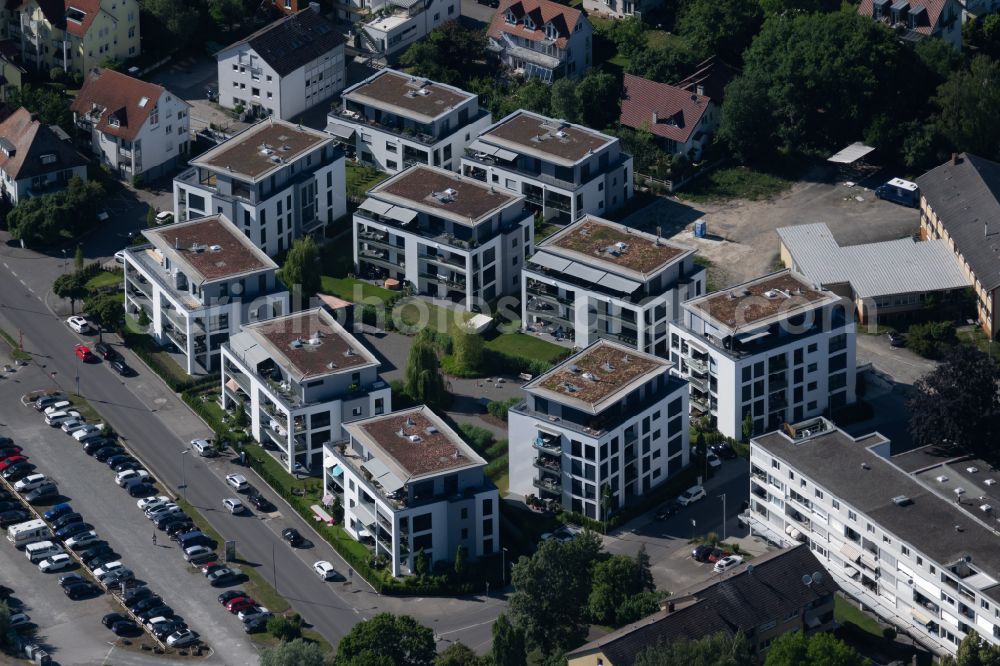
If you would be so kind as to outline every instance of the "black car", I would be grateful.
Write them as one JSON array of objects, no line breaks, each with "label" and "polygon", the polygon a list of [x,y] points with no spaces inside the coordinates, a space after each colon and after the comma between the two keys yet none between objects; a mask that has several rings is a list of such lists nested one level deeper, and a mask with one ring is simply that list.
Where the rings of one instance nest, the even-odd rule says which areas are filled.
[{"label": "black car", "polygon": [[20,480],[35,471],[36,467],[34,464],[26,461],[22,461],[5,469],[2,473],[3,478],[12,483]]},{"label": "black car", "polygon": [[59,579],[60,586],[64,588],[68,586],[85,582],[89,582],[86,578],[80,574],[76,573],[72,573],[61,576]]},{"label": "black car", "polygon": [[0,502],[0,512],[10,511],[21,508],[21,503],[13,500],[4,500]]},{"label": "black car", "polygon": [[89,567],[89,560],[102,555],[114,552],[110,545],[105,542],[100,542],[89,545],[85,550],[80,552],[80,557]]},{"label": "black car", "polygon": [[145,586],[130,588],[122,597],[122,602],[129,607],[133,604],[154,595],[151,589]]},{"label": "black car", "polygon": [[133,457],[123,451],[119,453],[108,457],[105,461],[109,468],[113,468],[118,465],[127,462],[136,461]]},{"label": "black car", "polygon": [[52,523],[52,527],[55,531],[74,523],[83,522],[82,514],[75,512],[71,512],[58,518]]},{"label": "black car", "polygon": [[102,580],[108,588],[118,587],[124,583],[129,584],[135,582],[135,574],[129,569],[124,567],[114,571],[106,578]]},{"label": "black car", "polygon": [[115,635],[122,636],[132,636],[140,634],[141,630],[137,624],[132,619],[124,619],[114,623],[110,628]]},{"label": "black car", "polygon": [[288,528],[283,530],[281,534],[283,539],[288,542],[290,546],[297,547],[304,542],[303,538],[295,528]]},{"label": "black car", "polygon": [[109,552],[95,557],[85,563],[90,569],[96,569],[109,562],[111,562],[119,559],[120,555],[114,552]]},{"label": "black car", "polygon": [[162,531],[166,529],[171,523],[180,522],[191,522],[190,518],[182,512],[160,517],[155,521],[156,528]]},{"label": "black car", "polygon": [[126,377],[133,375],[133,369],[128,365],[127,365],[123,359],[118,358],[111,361],[110,365],[115,372],[121,376]]},{"label": "black car", "polygon": [[0,448],[0,459],[23,454],[23,449],[18,446],[4,446]]},{"label": "black car", "polygon": [[711,449],[720,459],[727,460],[734,459],[739,456],[727,442],[721,442],[712,446]]},{"label": "black car", "polygon": [[129,495],[134,498],[139,498],[148,497],[156,493],[156,489],[146,480],[140,480],[136,479],[128,483],[125,487]]},{"label": "black car", "polygon": [[30,504],[34,504],[43,503],[59,496],[59,492],[57,486],[53,483],[46,483],[31,491],[24,496],[24,500]]},{"label": "black car", "polygon": [[258,633],[266,630],[268,618],[267,616],[257,616],[244,623],[244,629],[247,634]]},{"label": "black car", "polygon": [[22,509],[15,509],[0,513],[0,528],[5,528],[12,525],[29,520],[32,514]]},{"label": "black car", "polygon": [[692,551],[691,555],[696,561],[703,562],[708,561],[708,556],[713,552],[713,547],[705,544],[700,544]]},{"label": "black car", "polygon": [[274,505],[262,495],[258,493],[249,496],[248,499],[251,504],[259,511],[267,513],[275,511],[276,509]]},{"label": "black car", "polygon": [[155,617],[161,617],[169,618],[173,616],[174,612],[172,608],[166,605],[158,605],[160,606],[155,606],[137,614],[137,615],[141,621],[146,622]]},{"label": "black car", "polygon": [[115,465],[114,470],[116,473],[128,470],[139,470],[144,469],[142,465],[137,461],[132,460],[128,461],[122,462]]},{"label": "black car", "polygon": [[105,360],[112,360],[120,357],[119,353],[110,344],[103,342],[99,342],[94,347],[94,352]]},{"label": "black car", "polygon": [[113,456],[123,454],[125,450],[120,446],[114,445],[106,446],[98,450],[93,454],[95,459],[101,462],[105,462]]},{"label": "black car", "polygon": [[899,348],[905,346],[905,335],[896,331],[889,331],[887,335],[891,347],[895,348]]},{"label": "black car", "polygon": [[106,447],[115,446],[116,442],[110,438],[101,436],[96,438],[87,440],[83,445],[84,452],[88,455],[94,456],[97,452]]},{"label": "black car", "polygon": [[55,536],[61,540],[65,540],[84,532],[90,531],[95,529],[91,524],[84,522],[75,522],[55,531]]},{"label": "black car", "polygon": [[214,587],[225,587],[225,586],[244,582],[247,578],[246,573],[231,571],[227,575],[218,577],[211,581],[210,585]]},{"label": "black car", "polygon": [[246,592],[242,590],[229,590],[222,593],[217,598],[219,603],[224,606],[226,604],[230,601],[237,598],[247,596]]},{"label": "black car", "polygon": [[179,619],[175,618],[170,618],[170,619],[153,627],[151,631],[158,640],[164,640],[171,634],[181,629],[187,628],[186,623]]},{"label": "black car", "polygon": [[153,608],[155,608],[163,605],[163,601],[160,596],[150,593],[151,594],[129,604],[129,609],[136,613],[141,613]]},{"label": "black car", "polygon": [[65,595],[72,600],[76,600],[93,597],[101,593],[101,588],[87,581],[82,581],[63,588]]},{"label": "black car", "polygon": [[680,510],[681,506],[676,500],[670,500],[657,509],[656,518],[658,520],[665,520],[674,515]]},{"label": "black car", "polygon": [[187,532],[196,528],[193,522],[189,520],[182,520],[168,523],[163,529],[170,538],[177,534]]}]

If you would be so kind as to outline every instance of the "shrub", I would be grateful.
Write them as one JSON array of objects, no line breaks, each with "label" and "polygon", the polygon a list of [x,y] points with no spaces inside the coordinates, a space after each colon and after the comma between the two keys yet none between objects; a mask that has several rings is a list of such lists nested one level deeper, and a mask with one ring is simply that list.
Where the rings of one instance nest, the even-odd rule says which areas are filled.
[{"label": "shrub", "polygon": [[928,322],[913,325],[907,330],[906,341],[906,346],[915,353],[928,359],[938,359],[942,357],[946,349],[954,344],[956,340],[955,327],[949,322]]},{"label": "shrub", "polygon": [[295,619],[287,617],[283,615],[276,615],[268,619],[267,624],[267,631],[281,641],[290,641],[301,637],[301,617],[296,623]]},{"label": "shrub", "polygon": [[489,447],[493,444],[494,440],[493,434],[487,429],[469,424],[460,424],[460,431],[462,436],[477,453],[484,455]]},{"label": "shrub", "polygon": [[487,406],[487,410],[489,414],[501,420],[507,421],[509,408],[521,401],[521,398],[515,397],[502,401],[490,401]]}]

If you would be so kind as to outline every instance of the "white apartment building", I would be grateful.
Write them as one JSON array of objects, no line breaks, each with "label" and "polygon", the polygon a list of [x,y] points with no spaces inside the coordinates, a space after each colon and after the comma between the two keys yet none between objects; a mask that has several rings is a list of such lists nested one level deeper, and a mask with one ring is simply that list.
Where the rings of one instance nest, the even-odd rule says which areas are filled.
[{"label": "white apartment building", "polygon": [[126,248],[124,265],[125,311],[133,316],[144,310],[150,322],[149,333],[162,345],[174,345],[185,360],[185,369],[188,374],[204,374],[218,369],[220,348],[242,324],[271,318],[289,312],[289,293],[276,277],[277,264],[256,247],[222,214],[141,231],[150,244]]},{"label": "white apartment building", "polygon": [[91,152],[121,178],[130,179],[136,176],[157,178],[183,166],[189,152],[190,138],[189,104],[161,86],[128,76],[110,69],[89,71],[82,87],[71,105],[76,126],[90,137]]},{"label": "white apartment building", "polygon": [[468,146],[462,160],[462,174],[522,194],[532,209],[540,212],[545,220],[563,224],[576,220],[586,214],[599,215],[607,214],[623,206],[633,195],[633,157],[621,151],[618,138],[580,126],[519,109],[488,128]]},{"label": "white apartment building", "polygon": [[683,302],[681,320],[670,324],[670,356],[676,373],[690,383],[692,417],[706,417],[725,437],[744,439],[744,420],[749,416],[753,435],[854,403],[856,392],[856,340],[851,304],[832,292],[813,285],[797,273],[785,270]]},{"label": "white apartment building", "polygon": [[313,309],[243,326],[222,348],[221,374],[223,407],[228,409],[242,401],[250,418],[253,437],[291,473],[297,464],[309,470],[321,464],[324,444],[343,439],[342,423],[391,411],[391,390],[378,376],[379,360],[325,310]]},{"label": "white apartment building", "polygon": [[607,338],[645,352],[668,358],[668,325],[680,317],[680,303],[705,293],[706,271],[694,262],[694,250],[659,237],[593,216],[585,217],[540,242],[522,271],[522,320],[525,331],[546,333],[559,340],[573,341],[576,347],[584,348],[601,338]]},{"label": "white apartment building", "polygon": [[266,119],[190,161],[191,168],[173,179],[175,220],[185,220],[212,214],[225,214],[257,246],[271,256],[290,248],[294,240],[309,234],[322,236],[326,224],[346,215],[345,159],[342,151],[328,134],[279,120]]},{"label": "white apartment building", "polygon": [[370,77],[348,88],[342,95],[343,106],[329,114],[326,131],[334,135],[352,151],[361,162],[392,174],[416,164],[432,165],[454,171],[460,171],[460,161],[468,144],[492,122],[490,112],[479,107],[478,96],[457,88],[383,68]]},{"label": "white apartment building", "polygon": [[390,278],[410,283],[417,293],[462,304],[467,310],[505,294],[520,292],[520,270],[532,250],[534,239],[533,216],[524,206],[523,197],[440,168],[417,165],[373,187],[353,215],[354,259],[359,277],[376,280]]},{"label": "white apartment building", "polygon": [[423,38],[436,28],[448,21],[457,20],[462,13],[459,0],[350,0],[351,14],[358,14],[363,23],[359,36],[359,47],[387,61],[395,61],[409,46]]},{"label": "white apartment building", "polygon": [[320,14],[317,5],[280,19],[217,53],[219,105],[231,109],[242,107],[255,117],[272,116],[285,120],[291,120],[306,110],[336,96],[345,87],[345,38],[332,22]]},{"label": "white apartment building", "polygon": [[993,507],[1000,506],[995,470],[985,462],[966,458],[948,459],[922,449],[890,457],[890,442],[877,432],[855,439],[824,419],[814,419],[751,439],[751,529],[784,546],[800,541],[807,543],[841,588],[883,619],[938,655],[954,655],[961,640],[973,629],[990,644],[1000,644],[1000,553],[997,548],[998,529]]},{"label": "white apartment building", "polygon": [[580,78],[592,64],[593,28],[583,11],[552,0],[502,0],[494,14],[487,32],[488,48],[498,54],[501,65],[526,78],[536,78],[548,84],[559,78]]},{"label": "white apartment building", "polygon": [[421,550],[433,561],[453,561],[460,546],[464,546],[469,560],[500,552],[498,491],[484,473],[486,462],[467,445],[462,438],[428,407],[420,406],[345,424],[348,439],[326,446],[324,453],[324,493],[341,497],[344,510],[344,526],[351,535],[370,549],[374,556],[387,558],[394,577],[413,573],[415,555]]},{"label": "white apartment building", "polygon": [[525,496],[536,494],[541,500],[552,500],[591,519],[602,520],[601,499],[605,483],[611,491],[613,510],[623,507],[681,471],[689,463],[689,437],[688,392],[686,383],[670,375],[671,362],[603,339],[524,385],[525,401],[510,408],[508,419],[510,449],[509,462],[510,492]]}]

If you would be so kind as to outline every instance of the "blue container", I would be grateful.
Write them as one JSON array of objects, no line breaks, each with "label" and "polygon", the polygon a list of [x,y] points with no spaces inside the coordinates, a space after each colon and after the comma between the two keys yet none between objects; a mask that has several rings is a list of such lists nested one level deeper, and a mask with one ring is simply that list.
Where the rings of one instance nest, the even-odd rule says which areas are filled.
[{"label": "blue container", "polygon": [[703,220],[699,220],[694,223],[694,234],[696,238],[705,238],[707,233],[707,223]]}]

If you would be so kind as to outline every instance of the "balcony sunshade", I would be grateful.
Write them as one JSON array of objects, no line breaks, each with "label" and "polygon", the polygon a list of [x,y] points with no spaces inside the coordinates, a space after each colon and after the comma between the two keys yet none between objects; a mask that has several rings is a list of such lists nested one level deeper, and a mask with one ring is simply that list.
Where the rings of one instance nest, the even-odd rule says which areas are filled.
[{"label": "balcony sunshade", "polygon": [[854,562],[858,560],[861,556],[861,550],[857,547],[849,543],[845,543],[840,549],[840,553],[848,560]]},{"label": "balcony sunshade", "polygon": [[360,521],[366,526],[375,522],[375,515],[367,507],[360,503],[358,503],[351,509]]},{"label": "balcony sunshade", "polygon": [[[255,343],[242,348],[235,346],[231,341],[230,348],[234,355],[241,359],[252,371],[256,371],[258,365],[270,358],[269,352],[260,345]],[[235,340],[235,335],[232,340]]]},{"label": "balcony sunshade", "polygon": [[338,138],[345,139],[351,139],[354,135],[356,130],[350,126],[330,121],[326,127],[326,132]]},{"label": "balcony sunshade", "polygon": [[641,286],[640,283],[630,280],[608,273],[597,283],[601,285],[620,292],[628,294],[633,292]]},{"label": "balcony sunshade", "polygon": [[561,272],[573,263],[570,261],[545,252],[536,252],[530,259],[531,264],[532,263],[548,269]]},{"label": "balcony sunshade", "polygon": [[378,215],[383,215],[392,208],[392,205],[371,198],[367,198],[360,204],[358,208]]},{"label": "balcony sunshade", "polygon": [[417,212],[406,208],[398,207],[393,207],[384,213],[387,218],[395,220],[405,224],[413,221],[418,216]]},{"label": "balcony sunshade", "polygon": [[499,159],[505,161],[513,161],[518,157],[517,153],[508,150],[502,149],[498,149],[494,155]]},{"label": "balcony sunshade", "polygon": [[339,477],[343,475],[343,468],[339,464],[335,464],[330,470],[330,474],[335,477]]},{"label": "balcony sunshade", "polygon": [[577,262],[573,262],[569,268],[569,272],[580,279],[591,283],[596,284],[607,275],[604,271],[600,271],[589,267]]},{"label": "balcony sunshade", "polygon": [[370,472],[373,478],[376,478],[389,472],[388,467],[378,459],[373,458],[362,464],[362,468]]},{"label": "balcony sunshade", "polygon": [[391,472],[388,472],[380,476],[375,479],[382,487],[386,493],[392,494],[404,486],[404,482],[402,481]]},{"label": "balcony sunshade", "polygon": [[475,140],[469,144],[468,149],[478,153],[484,154],[490,156],[494,155],[499,149],[498,147],[488,145],[479,140]]},{"label": "balcony sunshade", "polygon": [[926,611],[918,607],[911,607],[911,613],[912,617],[925,626],[937,621]]}]

